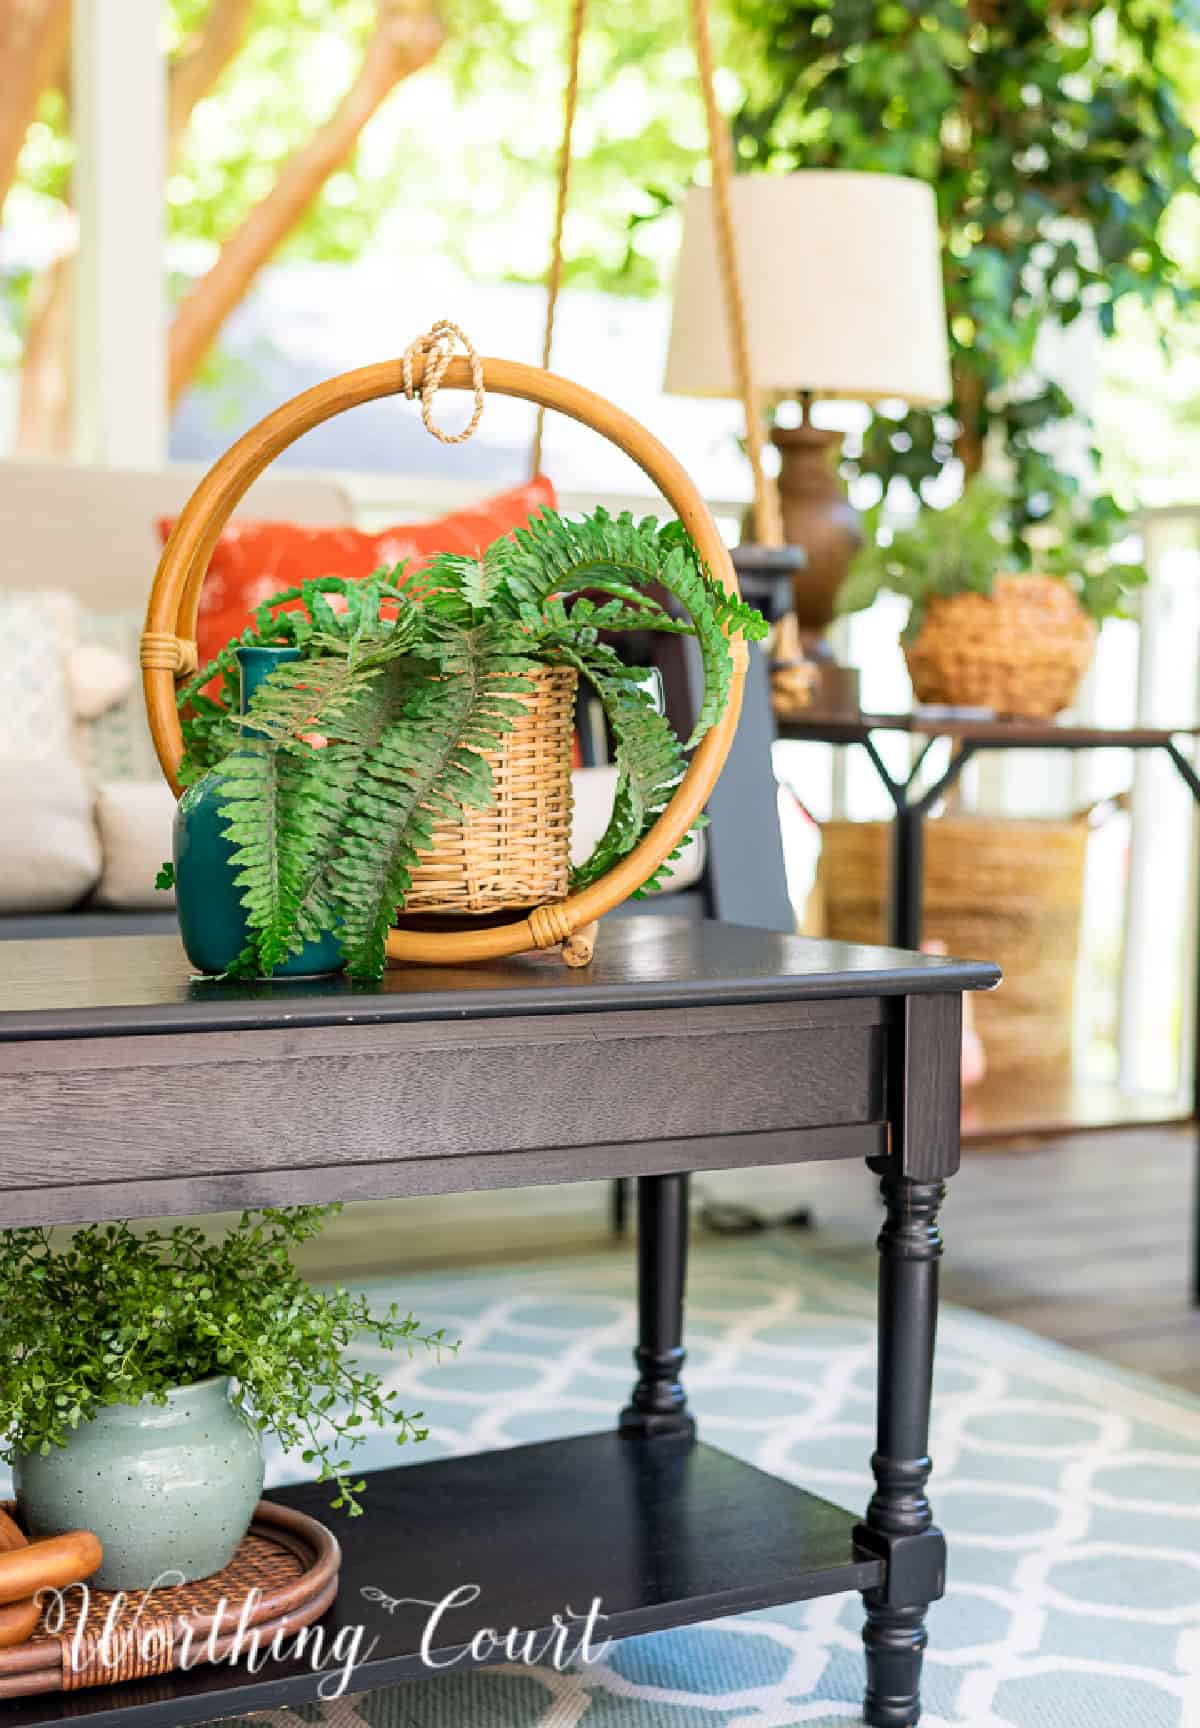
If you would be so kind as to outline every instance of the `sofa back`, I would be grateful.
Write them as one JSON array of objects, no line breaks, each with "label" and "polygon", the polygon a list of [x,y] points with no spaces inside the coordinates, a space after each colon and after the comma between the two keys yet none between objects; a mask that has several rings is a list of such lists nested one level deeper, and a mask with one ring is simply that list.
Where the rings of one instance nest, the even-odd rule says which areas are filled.
[{"label": "sofa back", "polygon": [[[113,611],[145,605],[161,549],[156,523],[160,517],[178,515],[205,472],[198,466],[173,465],[157,471],[103,468],[57,459],[18,458],[0,462],[0,587],[68,589],[93,611]],[[306,524],[344,524],[352,521],[350,498],[342,486],[327,477],[276,470],[259,477],[234,516],[286,520]]]}]

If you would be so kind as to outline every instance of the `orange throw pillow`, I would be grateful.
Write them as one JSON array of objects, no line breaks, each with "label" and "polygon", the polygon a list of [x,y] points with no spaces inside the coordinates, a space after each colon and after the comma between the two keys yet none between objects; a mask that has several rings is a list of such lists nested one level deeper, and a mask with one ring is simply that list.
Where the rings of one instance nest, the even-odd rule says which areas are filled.
[{"label": "orange throw pillow", "polygon": [[[431,522],[404,524],[374,534],[344,526],[317,527],[281,522],[245,520],[228,524],[214,549],[201,592],[197,624],[199,662],[203,666],[250,623],[254,609],[275,592],[327,575],[361,580],[380,568],[406,562],[409,576],[441,551],[476,556],[495,540],[526,524],[533,513],[557,505],[552,482],[540,475],[525,484]],[[162,518],[157,525],[164,542],[174,526],[174,518]]]}]

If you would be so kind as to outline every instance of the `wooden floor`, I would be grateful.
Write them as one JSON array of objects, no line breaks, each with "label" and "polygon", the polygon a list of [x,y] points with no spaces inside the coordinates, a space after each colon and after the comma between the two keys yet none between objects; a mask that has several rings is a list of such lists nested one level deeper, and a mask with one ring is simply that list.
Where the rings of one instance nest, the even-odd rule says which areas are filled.
[{"label": "wooden floor", "polygon": [[[946,1246],[943,1290],[948,1299],[1200,1394],[1200,1310],[1190,1302],[1190,1259],[1196,1148],[1195,1130],[1176,1127],[1088,1135],[1016,1149],[971,1150],[950,1186],[941,1219]],[[814,1241],[852,1253],[860,1209],[834,1191],[819,1211]]]},{"label": "wooden floor", "polygon": [[[942,1218],[946,1247],[943,1288],[948,1298],[1200,1394],[1200,1311],[1189,1302],[1189,1254],[1195,1157],[1194,1133],[1182,1128],[1139,1129],[998,1150],[970,1149],[950,1187]],[[350,1207],[304,1258],[310,1273],[341,1276],[553,1258],[588,1251],[626,1252],[607,1234],[607,1190],[598,1183]],[[802,1203],[813,1207],[815,1228],[794,1238],[820,1252],[869,1263],[878,1222],[874,1183],[855,1163],[709,1175],[694,1184],[700,1232],[706,1202],[749,1202],[763,1215],[779,1218]]]}]

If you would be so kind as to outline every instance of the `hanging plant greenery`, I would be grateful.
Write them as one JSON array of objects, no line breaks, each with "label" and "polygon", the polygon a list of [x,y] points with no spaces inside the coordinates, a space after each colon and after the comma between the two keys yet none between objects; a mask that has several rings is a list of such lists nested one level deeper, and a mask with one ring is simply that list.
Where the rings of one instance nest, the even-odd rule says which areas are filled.
[{"label": "hanging plant greenery", "polygon": [[[257,609],[254,624],[180,690],[185,754],[181,778],[191,783],[219,764],[228,787],[223,815],[251,939],[231,971],[264,976],[326,931],[337,932],[346,969],[358,978],[382,975],[387,931],[405,902],[419,855],[432,845],[434,825],[489,806],[493,777],[483,752],[497,749],[515,723],[538,667],[572,667],[595,688],[612,730],[619,773],[612,817],[592,855],[572,874],[573,887],[599,879],[648,833],[684,775],[686,754],[721,716],[733,674],[727,631],[761,640],[766,621],[711,577],[682,525],[598,512],[576,523],[547,510],[479,560],[444,554],[406,584],[402,568],[358,582],[328,577],[276,595]],[[601,635],[632,630],[693,634],[704,666],[704,697],[691,737],[682,744],[643,686],[643,673],[625,664]],[[238,648],[270,645],[293,646],[301,658],[278,666],[254,694],[246,719],[238,719]],[[688,614],[675,617],[656,596],[665,591]],[[218,698],[202,693],[215,675],[222,679]]]}]

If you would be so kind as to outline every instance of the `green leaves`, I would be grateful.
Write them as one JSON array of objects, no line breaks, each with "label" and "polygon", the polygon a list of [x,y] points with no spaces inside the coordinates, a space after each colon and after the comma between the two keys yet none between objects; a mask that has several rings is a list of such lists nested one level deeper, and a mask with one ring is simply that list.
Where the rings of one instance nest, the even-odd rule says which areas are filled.
[{"label": "green leaves", "polygon": [[1025,536],[1014,535],[1009,494],[981,479],[975,479],[956,503],[939,510],[924,506],[910,525],[896,532],[885,546],[875,540],[879,513],[868,519],[868,544],[858,553],[836,599],[840,614],[866,609],[884,589],[911,601],[911,609],[904,635],[911,640],[919,630],[926,604],[932,598],[971,592],[988,595],[999,572],[1031,567],[1064,580],[1096,620],[1124,612],[1131,592],[1146,581],[1145,572],[1138,566],[1113,561],[1103,547],[1106,529],[1114,529],[1097,507],[1081,514],[1062,504],[1047,522]]},{"label": "green leaves", "polygon": [[[666,590],[686,611],[700,648],[704,672],[704,698],[688,746],[695,745],[717,719],[727,699],[733,669],[726,635],[740,632],[752,641],[764,638],[767,624],[755,610],[726,592],[705,567],[685,529],[676,521],[661,527],[652,517],[638,522],[627,512],[615,518],[601,508],[581,522],[572,522],[546,510],[508,540],[495,543],[491,555],[502,576],[492,601],[495,612],[524,624],[536,642],[542,629],[556,620],[554,604],[586,590],[611,595],[632,612],[644,608],[651,627],[663,627],[654,622],[655,589]],[[589,601],[589,609],[580,614],[579,623],[596,628],[596,610]]]},{"label": "green leaves", "polygon": [[369,1426],[392,1430],[399,1444],[426,1437],[421,1413],[406,1414],[380,1376],[361,1367],[353,1354],[364,1339],[385,1350],[456,1351],[442,1331],[423,1332],[414,1316],[394,1306],[377,1315],[362,1295],[308,1285],[291,1264],[290,1249],[316,1235],[339,1206],[249,1211],[217,1241],[192,1225],[132,1230],[128,1223],[93,1225],[58,1236],[44,1228],[0,1232],[0,1454],[8,1463],[19,1452],[47,1452],[106,1405],[163,1399],[169,1389],[217,1374],[235,1377],[241,1401],[255,1423],[337,1485],[334,1503],[356,1513],[361,1485],[350,1477],[351,1458]]},{"label": "green leaves", "polygon": [[[499,749],[530,691],[530,675],[542,664],[572,666],[595,685],[613,730],[620,785],[608,830],[576,881],[594,881],[637,844],[669,801],[685,770],[684,748],[603,636],[630,631],[693,633],[704,665],[704,694],[689,748],[716,722],[728,699],[732,670],[728,635],[765,636],[765,621],[711,577],[682,526],[598,512],[579,523],[546,511],[513,538],[496,542],[481,560],[447,554],[430,562],[410,591],[385,572],[359,583],[329,577],[276,596],[258,609],[252,626],[181,692],[189,779],[219,760],[224,784],[223,820],[251,940],[232,971],[266,976],[311,940],[333,931],[351,975],[377,979],[384,969],[387,932],[405,902],[419,857],[431,848],[437,822],[457,823],[490,803],[494,786],[486,755]],[[241,726],[231,713],[238,647],[291,646],[301,657],[277,666],[258,688]],[[203,695],[202,688],[215,675],[222,679],[222,701]]]},{"label": "green leaves", "polygon": [[436,658],[436,676],[407,682],[393,718],[381,731],[374,749],[361,753],[329,872],[329,888],[337,909],[347,969],[353,976],[378,977],[383,969],[387,932],[406,896],[420,851],[430,848],[436,821],[461,821],[467,810],[485,808],[492,794],[492,772],[482,753],[496,748],[522,709],[517,697],[528,690],[526,678],[534,663],[509,651],[510,635],[482,629],[445,635]]},{"label": "green leaves", "polygon": [[1085,405],[1055,385],[1050,369],[1062,346],[1045,338],[1087,316],[1112,337],[1122,301],[1147,307],[1156,321],[1176,320],[1194,285],[1173,212],[1193,191],[1196,142],[1191,11],[1168,0],[1112,0],[1111,5],[1048,5],[1045,0],[1011,0],[987,7],[961,0],[734,0],[739,38],[756,63],[743,83],[749,94],[735,124],[741,166],[787,172],[796,168],[901,173],[929,182],[937,197],[954,392],[948,413],[875,414],[847,467],[887,486],[898,479],[919,492],[958,456],[969,478],[981,467],[985,438],[1002,446],[1013,473],[1014,528],[1045,518],[1057,503],[1101,490],[1097,460],[1083,482],[1055,454],[1055,433],[1067,417],[1087,424]]}]

